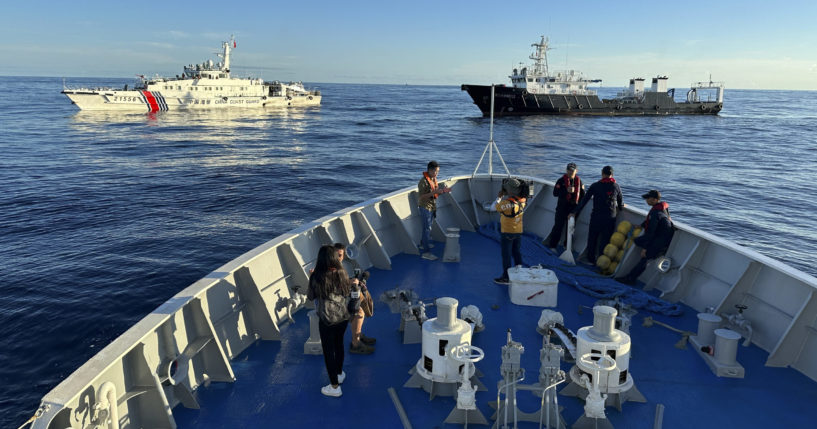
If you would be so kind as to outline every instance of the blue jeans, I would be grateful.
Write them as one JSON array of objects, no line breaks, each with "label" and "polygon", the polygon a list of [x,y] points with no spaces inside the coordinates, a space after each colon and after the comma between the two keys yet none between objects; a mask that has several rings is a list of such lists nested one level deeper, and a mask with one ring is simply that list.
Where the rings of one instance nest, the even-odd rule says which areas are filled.
[{"label": "blue jeans", "polygon": [[508,278],[508,269],[512,266],[511,257],[513,257],[513,261],[518,265],[523,265],[521,254],[521,246],[522,234],[514,233],[501,233],[501,246],[503,269],[503,278]]},{"label": "blue jeans", "polygon": [[421,252],[430,252],[430,235],[434,214],[435,213],[422,207],[419,210],[421,216],[422,224]]}]

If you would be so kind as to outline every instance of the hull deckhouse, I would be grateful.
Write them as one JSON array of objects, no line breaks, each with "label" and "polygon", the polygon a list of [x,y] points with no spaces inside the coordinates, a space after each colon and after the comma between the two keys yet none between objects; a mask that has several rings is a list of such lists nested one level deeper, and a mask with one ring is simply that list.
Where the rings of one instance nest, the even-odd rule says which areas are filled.
[{"label": "hull deckhouse", "polygon": [[149,78],[141,75],[134,88],[128,89],[127,85],[120,89],[108,88],[64,88],[62,92],[76,105],[82,110],[127,111],[145,111],[150,112],[176,110],[224,108],[252,108],[320,105],[321,95],[319,91],[306,89],[301,82],[266,82],[261,79],[232,77],[230,73],[230,54],[232,49],[238,46],[233,38],[231,42],[222,42],[222,53],[218,55],[222,61],[218,63],[209,60],[199,64],[185,66],[182,75],[168,78],[159,77]]},{"label": "hull deckhouse", "polygon": [[[667,76],[652,77],[651,87],[646,88],[644,78],[631,79],[628,87],[611,99],[599,99],[597,91],[587,88],[594,83],[600,83],[601,79],[585,79],[580,71],[572,70],[550,73],[547,61],[548,41],[543,35],[540,43],[531,44],[536,49],[530,57],[535,62],[529,67],[514,68],[511,77],[511,86],[499,85],[494,87],[494,115],[498,116],[543,114],[552,115],[586,115],[623,116],[693,114],[715,115],[723,108],[723,82],[699,82],[692,85],[683,100],[675,101],[675,88],[667,89]],[[460,88],[467,92],[485,116],[489,116],[491,109],[491,85],[476,85],[464,84]]]}]

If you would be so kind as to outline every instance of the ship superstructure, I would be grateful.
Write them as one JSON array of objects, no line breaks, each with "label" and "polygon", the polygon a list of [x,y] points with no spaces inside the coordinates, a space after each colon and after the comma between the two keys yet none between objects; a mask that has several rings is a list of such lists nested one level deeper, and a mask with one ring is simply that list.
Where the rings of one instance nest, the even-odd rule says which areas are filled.
[{"label": "ship superstructure", "polygon": [[521,66],[514,68],[510,76],[512,87],[522,89],[532,94],[561,94],[584,95],[596,95],[596,91],[587,88],[592,83],[601,83],[601,79],[585,79],[580,71],[574,70],[556,71],[552,76],[549,72],[547,57],[547,51],[551,50],[548,39],[542,36],[540,42],[531,45],[536,50],[528,57],[534,61],[530,67]]},{"label": "ship superstructure", "polygon": [[316,90],[307,90],[301,82],[284,83],[279,81],[267,82],[258,78],[237,78],[231,76],[231,50],[237,47],[235,39],[222,43],[222,52],[218,55],[221,61],[215,64],[212,59],[199,64],[191,64],[184,67],[182,74],[174,77],[147,77],[139,75],[139,80],[133,89],[129,89],[127,84],[122,89],[106,88],[64,88],[62,92],[82,110],[160,111],[194,109],[223,108],[247,108],[301,106],[320,106],[321,94]]},{"label": "ship superstructure", "polygon": [[630,79],[629,86],[611,99],[601,99],[596,90],[589,88],[593,84],[600,83],[601,79],[586,79],[580,71],[572,70],[550,72],[546,53],[550,49],[548,39],[542,36],[540,42],[530,45],[535,48],[529,58],[534,61],[532,65],[515,67],[510,76],[511,86],[501,85],[462,85],[461,89],[467,92],[486,117],[491,114],[491,90],[494,89],[493,113],[497,116],[547,114],[545,115],[650,116],[682,114],[717,114],[723,107],[723,82],[695,82],[687,92],[686,100],[675,101],[675,88],[668,89],[666,76],[652,77],[652,85],[647,88],[643,78]]}]

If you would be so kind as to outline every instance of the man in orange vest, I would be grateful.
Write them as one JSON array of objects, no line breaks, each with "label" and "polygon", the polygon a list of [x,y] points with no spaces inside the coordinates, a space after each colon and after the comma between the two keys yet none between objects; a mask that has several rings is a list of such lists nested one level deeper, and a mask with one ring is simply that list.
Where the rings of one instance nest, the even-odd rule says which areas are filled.
[{"label": "man in orange vest", "polygon": [[438,162],[431,160],[427,166],[427,170],[423,173],[423,177],[418,183],[418,206],[422,221],[421,258],[429,260],[436,260],[437,258],[430,250],[433,245],[430,242],[430,234],[434,217],[436,217],[436,200],[438,196],[444,193],[450,192],[450,188],[448,188],[443,184],[438,184],[437,179],[440,168]]},{"label": "man in orange vest", "polygon": [[521,254],[521,243],[523,228],[522,219],[526,201],[526,197],[520,195],[522,184],[518,179],[508,178],[503,181],[502,190],[499,192],[495,207],[500,214],[501,248],[503,271],[502,275],[494,280],[497,284],[509,284],[508,269],[512,266],[511,257],[517,265],[523,265]]}]

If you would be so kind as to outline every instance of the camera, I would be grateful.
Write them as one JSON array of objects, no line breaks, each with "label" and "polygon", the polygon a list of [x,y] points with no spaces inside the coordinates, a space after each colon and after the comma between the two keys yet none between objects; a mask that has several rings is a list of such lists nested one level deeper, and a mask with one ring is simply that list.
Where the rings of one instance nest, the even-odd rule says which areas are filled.
[{"label": "camera", "polygon": [[505,193],[505,194],[513,197],[530,198],[533,196],[533,186],[531,182],[508,177],[502,180],[502,189]]},{"label": "camera", "polygon": [[370,274],[368,271],[364,271],[359,268],[355,268],[353,272],[353,278],[355,278],[362,282],[365,282],[369,278]]}]

